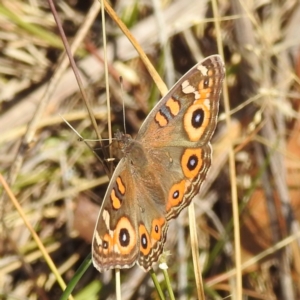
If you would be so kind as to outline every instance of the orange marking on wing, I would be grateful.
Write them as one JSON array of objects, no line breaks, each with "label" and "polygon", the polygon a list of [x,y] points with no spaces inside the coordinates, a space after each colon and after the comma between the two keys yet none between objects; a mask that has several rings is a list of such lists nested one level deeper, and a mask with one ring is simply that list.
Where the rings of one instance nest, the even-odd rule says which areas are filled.
[{"label": "orange marking on wing", "polygon": [[156,121],[161,127],[165,127],[168,123],[168,121],[164,115],[160,113],[162,112],[158,111],[155,116],[155,119]]},{"label": "orange marking on wing", "polygon": [[[114,232],[113,243],[114,246],[117,246],[118,250],[119,251],[121,255],[128,255],[133,250],[137,243],[137,240],[136,233],[128,218],[126,217],[122,217],[118,222],[116,228]],[[124,234],[126,234],[125,236],[127,240],[125,242],[124,238]]]},{"label": "orange marking on wing", "polygon": [[108,234],[106,233],[103,238],[102,241],[102,245],[103,246],[99,246],[99,248],[101,247],[101,249],[104,255],[108,255],[111,251],[112,253],[113,245],[113,241],[112,237]]},{"label": "orange marking on wing", "polygon": [[205,80],[201,80],[199,83],[198,87],[198,91],[200,96],[199,100],[204,99],[206,99],[210,97],[212,91],[211,87],[213,86],[213,80],[210,78],[206,78],[206,79],[208,82],[208,87],[204,87],[204,84]]},{"label": "orange marking on wing", "polygon": [[[140,252],[142,252],[144,256],[148,255],[151,249],[151,242],[149,236],[149,234],[147,230],[143,224],[141,224],[139,225],[139,229],[140,247]],[[143,241],[144,243],[146,238],[146,244],[143,244]]]},{"label": "orange marking on wing", "polygon": [[114,188],[111,192],[110,197],[112,205],[113,208],[117,210],[120,209],[122,202],[122,200],[118,197],[117,197]]},{"label": "orange marking on wing", "polygon": [[122,181],[121,177],[118,177],[116,181],[118,188],[119,192],[123,195],[125,194],[126,189]]},{"label": "orange marking on wing", "polygon": [[[202,150],[200,149],[186,149],[181,159],[181,166],[184,174],[186,178],[192,179],[196,177],[198,175],[201,168],[203,164],[202,159]],[[197,163],[194,165],[191,164],[191,160],[195,162]]]},{"label": "orange marking on wing", "polygon": [[162,227],[163,227],[165,223],[165,219],[163,218],[157,218],[159,219],[154,219],[152,222],[151,234],[151,238],[157,241],[161,240],[162,232]]},{"label": "orange marking on wing", "polygon": [[173,185],[170,190],[169,193],[167,202],[166,207],[167,212],[168,212],[172,209],[171,208],[178,206],[181,202],[183,198],[185,190],[185,180],[182,180],[182,181]]},{"label": "orange marking on wing", "polygon": [[179,101],[177,101],[172,98],[171,98],[166,102],[166,106],[170,109],[170,111],[173,116],[177,116],[180,110],[180,105]]},{"label": "orange marking on wing", "polygon": [[207,76],[212,77],[214,77],[216,70],[210,69],[208,72]]}]

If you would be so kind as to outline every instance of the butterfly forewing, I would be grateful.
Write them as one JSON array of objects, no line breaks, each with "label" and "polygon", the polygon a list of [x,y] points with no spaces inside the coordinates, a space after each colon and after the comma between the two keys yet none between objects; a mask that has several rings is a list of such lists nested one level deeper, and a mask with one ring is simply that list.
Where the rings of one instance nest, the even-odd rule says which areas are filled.
[{"label": "butterfly forewing", "polygon": [[174,145],[177,146],[200,146],[209,143],[216,126],[219,107],[219,100],[222,87],[222,83],[225,75],[224,65],[222,59],[217,55],[209,57],[189,70],[169,91],[157,104],[149,114],[143,123],[136,138],[142,142],[145,146],[152,147],[161,147]]}]

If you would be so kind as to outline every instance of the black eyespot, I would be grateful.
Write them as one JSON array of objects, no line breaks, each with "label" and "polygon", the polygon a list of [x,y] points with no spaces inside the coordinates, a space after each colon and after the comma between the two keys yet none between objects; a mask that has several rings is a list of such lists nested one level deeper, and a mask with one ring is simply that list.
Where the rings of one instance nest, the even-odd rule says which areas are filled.
[{"label": "black eyespot", "polygon": [[198,157],[195,155],[191,155],[188,160],[187,164],[187,168],[191,171],[195,169],[197,167],[198,163]]},{"label": "black eyespot", "polygon": [[123,247],[127,247],[129,245],[130,241],[130,236],[128,230],[124,228],[123,227],[120,231],[119,236],[119,241],[121,246]]},{"label": "black eyespot", "polygon": [[103,247],[104,249],[108,249],[109,243],[107,241],[103,241]]},{"label": "black eyespot", "polygon": [[195,110],[192,115],[192,126],[195,128],[200,128],[203,122],[204,118],[204,111],[200,108],[199,108]]},{"label": "black eyespot", "polygon": [[141,244],[144,249],[147,249],[148,245],[148,243],[147,236],[144,234],[142,234],[141,237]]},{"label": "black eyespot", "polygon": [[159,232],[159,228],[158,225],[156,225],[154,231],[155,229],[156,234],[157,233]]},{"label": "black eyespot", "polygon": [[203,83],[204,90],[205,89],[209,87],[209,79],[205,79]]},{"label": "black eyespot", "polygon": [[177,199],[179,196],[179,191],[177,190],[175,191],[174,191],[173,195],[173,199]]}]

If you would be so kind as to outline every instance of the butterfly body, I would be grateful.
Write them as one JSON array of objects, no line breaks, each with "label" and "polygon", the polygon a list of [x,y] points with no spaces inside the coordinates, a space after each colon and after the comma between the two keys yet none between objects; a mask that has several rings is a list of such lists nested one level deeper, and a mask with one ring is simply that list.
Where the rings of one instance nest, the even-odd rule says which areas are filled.
[{"label": "butterfly body", "polygon": [[181,210],[190,204],[193,197],[197,194],[211,164],[211,158],[212,150],[209,142],[216,126],[221,86],[224,76],[224,67],[220,56],[211,56],[198,64],[182,77],[158,103],[150,113],[142,125],[135,139],[125,134],[119,132],[115,135],[123,155],[112,177],[100,211],[98,221],[95,229],[92,249],[94,266],[100,271],[116,268],[128,268],[137,263],[147,272],[158,260],[162,252],[166,237],[169,220],[178,216]]}]

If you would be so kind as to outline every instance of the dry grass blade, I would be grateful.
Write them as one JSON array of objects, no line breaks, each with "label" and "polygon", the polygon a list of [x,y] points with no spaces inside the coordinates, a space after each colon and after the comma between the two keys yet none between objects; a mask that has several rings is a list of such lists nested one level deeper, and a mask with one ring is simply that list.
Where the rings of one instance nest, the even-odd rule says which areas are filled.
[{"label": "dry grass blade", "polygon": [[121,20],[110,6],[107,1],[104,1],[106,10],[110,16],[118,25],[125,35],[135,48],[143,62],[147,68],[152,78],[158,87],[161,92],[162,95],[166,94],[168,90],[166,86],[163,82],[155,69],[149,60],[143,49],[142,49],[137,41]]},{"label": "dry grass blade", "polygon": [[[44,246],[42,242],[31,225],[18,202],[18,201],[14,196],[7,183],[4,179],[2,175],[0,173],[0,181],[10,199],[20,215],[25,225],[30,232],[32,236],[37,244],[44,257],[47,262],[48,265],[52,271],[55,276],[63,291],[66,287],[66,285],[59,273],[56,267]],[[73,299],[72,295],[69,299]]]}]

